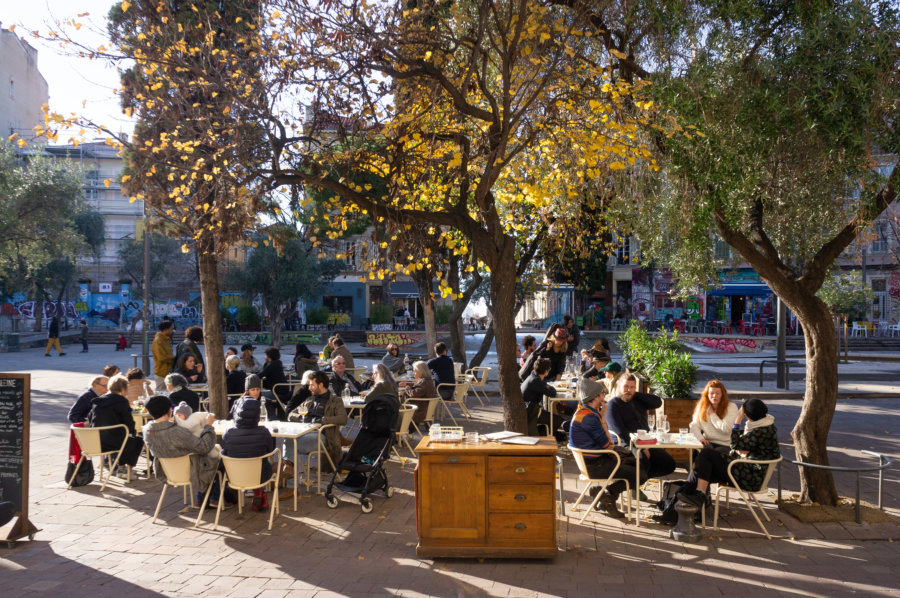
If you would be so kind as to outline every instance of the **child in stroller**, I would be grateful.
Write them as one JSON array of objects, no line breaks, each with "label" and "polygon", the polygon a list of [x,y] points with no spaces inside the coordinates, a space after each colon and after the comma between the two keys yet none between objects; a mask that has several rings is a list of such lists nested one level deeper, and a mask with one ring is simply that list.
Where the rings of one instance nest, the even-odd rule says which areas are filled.
[{"label": "child in stroller", "polygon": [[[399,417],[399,404],[396,398],[390,395],[381,395],[369,399],[361,414],[362,427],[346,454],[340,460],[325,493],[327,507],[337,508],[340,502],[333,492],[335,488],[346,493],[359,495],[361,510],[365,513],[371,512],[374,507],[368,495],[377,490],[383,490],[387,497],[391,497],[393,493],[384,470],[384,461],[388,459],[395,439],[395,432]],[[340,475],[344,475],[343,480],[337,481]]]}]

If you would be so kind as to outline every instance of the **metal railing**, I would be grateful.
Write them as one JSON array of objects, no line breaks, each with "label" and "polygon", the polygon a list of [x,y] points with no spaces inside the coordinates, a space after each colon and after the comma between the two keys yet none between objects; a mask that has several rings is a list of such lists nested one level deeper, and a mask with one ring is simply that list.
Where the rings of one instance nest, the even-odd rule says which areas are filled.
[{"label": "metal railing", "polygon": [[[808,467],[838,472],[852,472],[856,473],[855,501],[855,507],[856,523],[861,523],[860,494],[860,473],[867,472],[878,471],[878,506],[879,510],[883,510],[883,471],[891,465],[891,460],[885,455],[871,451],[862,450],[863,455],[864,454],[879,458],[879,465],[871,467],[858,467],[860,468],[823,465],[807,463],[795,460],[789,461],[801,467]],[[778,468],[778,503],[781,504],[782,498],[781,468]]]}]

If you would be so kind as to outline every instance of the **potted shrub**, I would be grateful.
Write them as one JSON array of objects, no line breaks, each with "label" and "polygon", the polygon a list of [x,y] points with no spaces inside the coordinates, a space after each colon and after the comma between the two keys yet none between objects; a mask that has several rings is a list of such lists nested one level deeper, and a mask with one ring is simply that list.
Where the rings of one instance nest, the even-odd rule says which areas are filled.
[{"label": "potted shrub", "polygon": [[262,320],[255,306],[249,305],[238,306],[236,317],[237,322],[241,331],[258,330]]},{"label": "potted shrub", "polygon": [[389,305],[381,304],[376,304],[371,306],[370,311],[370,315],[371,329],[374,331],[390,331],[393,327],[393,319],[392,310]]},{"label": "potted shrub", "polygon": [[[669,348],[656,348],[651,375],[652,390],[663,398],[663,405],[656,413],[666,415],[671,431],[677,432],[679,428],[689,427],[697,401],[692,394],[692,389],[697,377],[697,367],[693,362],[689,353]],[[689,456],[687,449],[668,450],[675,460],[687,460]]]},{"label": "potted shrub", "polygon": [[327,324],[330,314],[330,310],[324,306],[318,306],[320,307],[307,308],[306,313],[307,330],[327,330]]}]

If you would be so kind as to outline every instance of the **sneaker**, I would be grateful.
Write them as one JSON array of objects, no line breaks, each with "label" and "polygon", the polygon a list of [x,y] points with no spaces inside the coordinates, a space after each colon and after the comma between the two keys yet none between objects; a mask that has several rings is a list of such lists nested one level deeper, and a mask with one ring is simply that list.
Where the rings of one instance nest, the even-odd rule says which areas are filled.
[{"label": "sneaker", "polygon": [[46,352],[45,357],[50,357],[50,355],[51,354],[47,353]]},{"label": "sneaker", "polygon": [[599,502],[595,505],[595,509],[600,511],[613,518],[620,519],[626,518],[625,516],[618,508],[616,504],[616,498],[607,492],[603,492],[600,496]]},{"label": "sneaker", "polygon": [[59,353],[59,356],[63,356],[67,354],[63,352],[64,353]]},{"label": "sneaker", "polygon": [[672,510],[666,511],[661,514],[651,516],[651,520],[662,525],[670,526],[674,526],[677,522],[678,517],[676,512]]}]

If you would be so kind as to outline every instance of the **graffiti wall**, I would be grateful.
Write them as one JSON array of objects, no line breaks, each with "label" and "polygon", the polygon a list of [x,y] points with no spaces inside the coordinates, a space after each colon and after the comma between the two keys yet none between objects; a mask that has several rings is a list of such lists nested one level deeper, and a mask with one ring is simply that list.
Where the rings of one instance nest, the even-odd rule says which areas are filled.
[{"label": "graffiti wall", "polygon": [[[271,345],[272,335],[268,332],[229,332],[224,335],[224,344],[227,346],[234,346],[239,347],[244,344],[249,343],[258,346],[263,346],[267,347]],[[281,341],[282,347],[296,344],[301,342],[308,345],[324,345],[323,335],[318,333],[304,332],[282,332],[281,337]]]},{"label": "graffiti wall", "polygon": [[701,337],[680,337],[683,342],[690,347],[702,352],[745,353],[756,353],[765,350],[771,349],[774,343],[760,340],[743,338]]},{"label": "graffiti wall", "polygon": [[386,347],[389,343],[394,343],[402,347],[419,344],[425,341],[425,337],[424,333],[397,332],[369,332],[366,336],[366,344],[370,347]]}]

